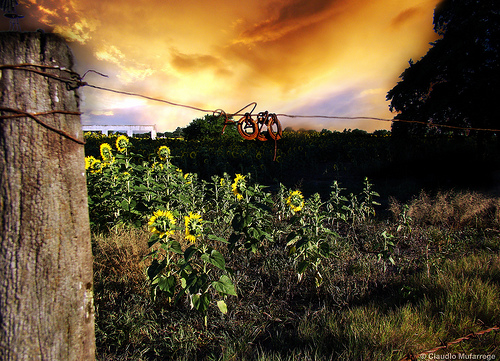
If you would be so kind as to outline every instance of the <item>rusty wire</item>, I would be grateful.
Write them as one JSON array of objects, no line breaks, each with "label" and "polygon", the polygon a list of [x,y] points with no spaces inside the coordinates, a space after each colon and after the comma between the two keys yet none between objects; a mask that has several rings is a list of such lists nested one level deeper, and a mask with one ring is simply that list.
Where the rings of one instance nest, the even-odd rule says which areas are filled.
[{"label": "rusty wire", "polygon": [[32,114],[21,110],[3,107],[0,107],[0,112],[10,112],[15,114],[13,115],[4,115],[0,116],[0,119],[9,119],[23,117],[28,117],[32,119],[37,123],[42,126],[54,132],[79,144],[85,145],[85,141],[79,139],[62,130],[52,126],[41,120],[38,117],[43,115],[58,114],[81,115],[81,112],[61,111],[51,111]]},{"label": "rusty wire", "polygon": [[428,350],[415,355],[415,354],[410,353],[399,361],[416,361],[421,357],[425,355],[432,354],[440,350],[445,349],[455,344],[468,340],[472,338],[477,338],[477,337],[494,331],[496,332],[500,330],[500,326],[494,326],[485,330],[477,332],[472,332],[465,336],[433,348],[433,349]]},{"label": "rusty wire", "polygon": [[[12,69],[29,71],[37,73],[66,83],[69,90],[73,90],[77,88],[86,86],[92,88],[104,91],[130,96],[140,97],[148,100],[165,103],[170,105],[208,113],[218,114],[226,116],[226,120],[232,116],[245,116],[239,112],[254,104],[254,107],[249,114],[254,117],[253,111],[258,103],[252,102],[242,108],[236,112],[229,115],[219,109],[215,110],[204,109],[199,107],[174,102],[167,100],[138,93],[119,90],[94,85],[83,81],[83,78],[87,73],[92,72],[104,77],[109,77],[94,70],[87,70],[82,77],[77,73],[64,67],[39,65],[35,64],[18,64],[16,65],[0,65],[0,69]],[[430,124],[424,121],[418,121],[399,119],[396,118],[392,119],[376,117],[362,116],[344,116],[322,115],[303,115],[280,113],[275,114],[280,117],[295,118],[326,119],[366,120],[370,120],[390,122],[397,122],[419,124],[434,127],[468,131],[477,131],[500,132],[500,129],[466,127],[462,127],[443,124]],[[70,75],[69,79],[44,71],[32,68],[49,69],[54,69],[66,72]]]},{"label": "rusty wire", "polygon": [[[422,121],[413,121],[395,118],[393,119],[374,117],[362,116],[341,116],[319,115],[301,115],[281,113],[277,113],[276,115],[281,117],[294,118],[328,119],[362,120],[370,120],[390,122],[395,122],[421,124],[426,126],[444,128],[468,131],[477,131],[500,132],[500,129],[466,127],[462,127],[443,124],[432,124]],[[171,105],[213,114],[225,114],[227,119],[229,118],[225,112],[220,113],[220,109],[214,110],[209,110],[179,103],[175,103],[167,100],[148,96],[142,94],[117,90],[98,86],[82,82],[81,85],[105,91],[131,96],[141,97],[150,100],[165,103]],[[246,114],[239,113],[244,109],[252,105],[256,105],[256,102],[252,102],[247,105],[238,111],[234,113],[229,114],[229,117],[234,116],[243,116]],[[254,114],[253,111],[249,113],[251,117],[259,114]],[[235,122],[230,120],[229,120],[229,122]]]},{"label": "rusty wire", "polygon": [[[140,97],[149,100],[164,103],[170,105],[203,112],[225,117],[223,132],[228,124],[237,123],[229,118],[235,116],[255,116],[253,113],[257,105],[256,101],[248,104],[234,113],[228,114],[222,109],[211,110],[175,102],[138,93],[112,89],[91,84],[82,80],[90,71],[104,77],[108,76],[94,70],[87,70],[82,77],[77,72],[64,67],[24,63],[22,64],[14,64],[0,65],[0,70],[5,69],[22,70],[36,73],[65,83],[68,90],[75,90],[81,87],[88,87],[100,90],[128,96]],[[294,118],[329,119],[370,120],[390,122],[398,122],[420,124],[432,127],[436,127],[468,131],[477,131],[500,132],[500,129],[472,128],[461,127],[443,124],[432,124],[422,121],[413,121],[395,118],[391,119],[375,117],[361,116],[343,116],[321,115],[299,115],[293,114],[279,113],[275,116]],[[48,128],[49,126],[37,118],[37,114],[23,113],[28,116]],[[45,70],[56,70],[68,74],[70,77],[63,77],[59,75],[51,73]],[[240,113],[249,106],[253,106],[252,110],[244,114]],[[18,112],[17,117],[24,112],[11,109],[10,111]],[[275,143],[274,160],[276,159],[277,146]],[[64,132],[60,130],[52,129],[62,135]],[[75,140],[72,136],[66,134],[67,138]],[[78,140],[83,145],[82,141]]]}]

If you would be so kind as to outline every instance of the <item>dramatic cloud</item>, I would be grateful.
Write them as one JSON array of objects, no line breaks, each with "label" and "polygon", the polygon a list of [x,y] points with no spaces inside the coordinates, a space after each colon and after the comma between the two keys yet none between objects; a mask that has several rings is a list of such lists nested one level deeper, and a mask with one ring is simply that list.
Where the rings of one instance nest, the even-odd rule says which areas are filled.
[{"label": "dramatic cloud", "polygon": [[[252,0],[241,2],[230,0],[201,1],[197,0],[172,1],[154,0],[146,1],[124,0],[21,0],[17,10],[26,17],[20,22],[23,30],[42,29],[60,34],[67,39],[75,55],[77,70],[82,73],[90,68],[106,74],[107,78],[88,73],[86,81],[105,87],[139,93],[205,109],[224,108],[229,114],[254,101],[259,102],[256,111],[268,110],[277,113],[311,115],[392,117],[385,99],[386,94],[397,82],[409,59],[423,56],[436,36],[432,30],[433,9],[439,0]],[[84,87],[82,108],[85,123],[101,122],[157,124],[159,130],[170,130],[187,125],[191,120],[204,114],[196,111]],[[284,125],[334,129],[363,127],[368,130],[390,127],[390,123],[385,122],[303,118],[282,118]],[[6,18],[0,25],[0,30],[6,30],[8,23]]]}]

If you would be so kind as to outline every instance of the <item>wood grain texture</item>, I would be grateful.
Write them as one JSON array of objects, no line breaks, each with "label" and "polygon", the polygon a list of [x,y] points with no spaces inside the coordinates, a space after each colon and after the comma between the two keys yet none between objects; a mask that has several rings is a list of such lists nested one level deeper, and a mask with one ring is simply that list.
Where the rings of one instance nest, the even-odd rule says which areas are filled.
[{"label": "wood grain texture", "polygon": [[[0,335],[0,360],[95,360],[95,351],[92,261],[84,163],[84,147],[38,124],[28,117],[0,119]],[[78,90],[67,90],[65,83],[26,71],[5,69],[0,71],[0,107],[17,109],[30,113],[38,113],[53,110],[79,112]],[[15,64],[28,63],[71,68],[73,64],[71,52],[64,40],[53,34],[5,32],[0,34],[0,64]],[[42,117],[43,121],[78,138],[82,138],[80,115],[51,114]],[[60,70],[49,70],[57,74]],[[11,115],[4,111],[1,115]]]}]

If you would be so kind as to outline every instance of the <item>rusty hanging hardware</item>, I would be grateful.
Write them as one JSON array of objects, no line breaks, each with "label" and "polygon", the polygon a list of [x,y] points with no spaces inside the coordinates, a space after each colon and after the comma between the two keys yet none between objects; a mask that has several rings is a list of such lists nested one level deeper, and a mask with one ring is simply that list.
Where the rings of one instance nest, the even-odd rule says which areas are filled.
[{"label": "rusty hanging hardware", "polygon": [[247,105],[234,114],[232,115],[241,115],[240,112],[253,105],[252,111],[246,113],[237,121],[231,120],[225,112],[219,109],[214,111],[214,115],[223,116],[225,117],[224,126],[222,130],[223,135],[228,124],[236,124],[238,133],[245,139],[248,140],[258,139],[260,141],[274,140],[275,145],[273,161],[276,161],[277,153],[277,140],[281,139],[282,135],[282,127],[275,113],[270,113],[267,111],[258,113],[256,122],[252,117],[252,113],[255,109],[258,103],[252,102]]}]

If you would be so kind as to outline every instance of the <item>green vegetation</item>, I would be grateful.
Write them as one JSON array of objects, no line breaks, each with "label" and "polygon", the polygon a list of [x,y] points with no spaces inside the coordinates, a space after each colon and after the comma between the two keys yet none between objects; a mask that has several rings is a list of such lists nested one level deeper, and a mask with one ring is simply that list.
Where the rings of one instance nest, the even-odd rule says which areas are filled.
[{"label": "green vegetation", "polygon": [[[93,237],[98,360],[336,360],[398,360],[408,354],[415,354],[500,323],[500,200],[474,191],[423,191],[401,199],[379,194],[378,183],[358,174],[388,172],[401,160],[418,165],[418,157],[441,151],[436,163],[477,147],[473,138],[450,141],[425,138],[415,145],[426,143],[424,155],[418,149],[403,155],[393,150],[403,146],[394,142],[385,134],[287,132],[277,145],[282,152],[277,164],[271,161],[274,144],[251,142],[221,142],[111,138],[88,138],[86,163]],[[463,341],[440,353],[498,354],[498,342],[493,331],[476,339]],[[495,145],[467,155],[481,160]],[[337,176],[346,181],[359,176],[354,187],[350,182],[339,182]],[[190,166],[204,170],[203,175],[191,170]],[[318,184],[329,180],[328,187]],[[277,180],[287,179],[287,185]]]}]

